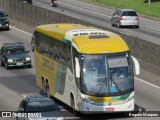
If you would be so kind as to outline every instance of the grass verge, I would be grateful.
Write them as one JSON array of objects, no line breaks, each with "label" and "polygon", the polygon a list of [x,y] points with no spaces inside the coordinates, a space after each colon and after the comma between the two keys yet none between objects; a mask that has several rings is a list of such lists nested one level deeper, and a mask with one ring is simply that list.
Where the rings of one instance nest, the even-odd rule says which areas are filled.
[{"label": "grass verge", "polygon": [[97,3],[109,6],[116,8],[128,8],[136,10],[138,13],[143,14],[147,16],[158,18],[160,19],[160,0],[150,0],[152,1],[151,4],[148,4],[148,0],[91,0],[89,1],[93,1]]}]

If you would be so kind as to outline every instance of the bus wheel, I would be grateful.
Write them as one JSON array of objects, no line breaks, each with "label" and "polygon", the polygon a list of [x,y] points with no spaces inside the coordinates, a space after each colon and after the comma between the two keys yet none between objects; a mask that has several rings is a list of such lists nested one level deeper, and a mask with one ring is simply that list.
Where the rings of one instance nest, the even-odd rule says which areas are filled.
[{"label": "bus wheel", "polygon": [[51,97],[49,88],[49,84],[47,82],[46,85],[46,93],[47,97],[51,98],[49,97]]},{"label": "bus wheel", "polygon": [[75,116],[79,116],[79,114],[77,110],[76,112],[75,105],[75,104],[73,96],[71,98],[71,103],[72,111],[74,115]]},{"label": "bus wheel", "polygon": [[44,80],[42,80],[42,89],[44,94],[46,94],[46,88]]}]

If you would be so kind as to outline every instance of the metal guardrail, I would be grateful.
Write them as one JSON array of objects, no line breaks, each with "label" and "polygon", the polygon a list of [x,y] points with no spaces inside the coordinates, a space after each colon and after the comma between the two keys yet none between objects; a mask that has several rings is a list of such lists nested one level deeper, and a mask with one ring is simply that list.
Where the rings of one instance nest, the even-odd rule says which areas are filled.
[{"label": "metal guardrail", "polygon": [[[41,8],[37,6],[32,5],[22,2],[19,0],[0,0],[0,9],[2,9],[6,11],[9,16],[10,19],[12,24],[23,29],[32,33],[37,25],[43,24],[56,23],[79,23],[79,24],[95,26],[95,25],[92,24],[85,21],[81,20],[62,14],[51,11],[47,9]],[[160,83],[160,74],[159,76],[160,70],[160,46],[146,41],[135,37],[124,34],[118,33],[126,42],[128,44],[131,51],[134,56],[139,59],[142,71],[141,74],[141,76],[145,76],[146,78],[150,80],[151,79]],[[154,77],[151,76],[154,75]],[[101,26],[96,26],[99,27]]]}]

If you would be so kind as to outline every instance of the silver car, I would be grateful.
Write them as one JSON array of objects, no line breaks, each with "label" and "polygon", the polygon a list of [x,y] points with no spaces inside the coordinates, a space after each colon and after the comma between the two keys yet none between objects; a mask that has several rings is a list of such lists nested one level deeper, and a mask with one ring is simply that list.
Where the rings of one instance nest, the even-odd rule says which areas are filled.
[{"label": "silver car", "polygon": [[112,16],[111,20],[111,24],[112,26],[116,26],[120,28],[120,27],[127,26],[133,26],[137,28],[139,28],[139,18],[136,12],[132,9],[118,9]]}]

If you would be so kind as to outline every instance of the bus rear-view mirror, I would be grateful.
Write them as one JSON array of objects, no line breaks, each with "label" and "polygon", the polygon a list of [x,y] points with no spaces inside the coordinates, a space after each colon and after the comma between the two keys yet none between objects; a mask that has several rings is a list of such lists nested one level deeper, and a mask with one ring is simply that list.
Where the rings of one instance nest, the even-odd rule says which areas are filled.
[{"label": "bus rear-view mirror", "polygon": [[135,75],[139,75],[140,73],[140,66],[138,61],[135,57],[131,56],[132,59],[134,63],[135,69]]}]

